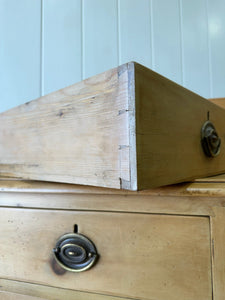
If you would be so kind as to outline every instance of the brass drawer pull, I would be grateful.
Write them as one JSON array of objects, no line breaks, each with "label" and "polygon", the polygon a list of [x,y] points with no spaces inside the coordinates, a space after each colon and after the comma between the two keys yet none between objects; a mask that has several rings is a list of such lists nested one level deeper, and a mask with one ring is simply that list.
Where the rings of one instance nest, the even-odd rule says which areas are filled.
[{"label": "brass drawer pull", "polygon": [[99,255],[98,254],[95,246],[93,242],[85,236],[77,233],[69,233],[64,235],[59,238],[53,251],[56,262],[64,269],[68,271],[77,272],[81,272],[90,269],[96,262]]}]

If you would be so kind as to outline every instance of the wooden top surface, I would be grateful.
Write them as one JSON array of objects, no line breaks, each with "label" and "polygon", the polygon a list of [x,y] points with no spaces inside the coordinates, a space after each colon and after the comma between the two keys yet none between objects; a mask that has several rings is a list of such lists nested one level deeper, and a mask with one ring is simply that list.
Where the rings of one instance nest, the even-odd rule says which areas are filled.
[{"label": "wooden top surface", "polygon": [[19,180],[8,178],[0,178],[0,192],[31,193],[48,193],[52,194],[56,193],[63,194],[99,194],[104,195],[108,194],[115,195],[151,195],[158,196],[162,195],[187,196],[189,195],[194,196],[214,196],[221,197],[225,196],[225,174],[221,175],[193,180],[195,181],[189,182],[157,188],[141,191],[133,191],[121,190],[105,188],[71,184],[57,183],[45,182],[39,181]]}]

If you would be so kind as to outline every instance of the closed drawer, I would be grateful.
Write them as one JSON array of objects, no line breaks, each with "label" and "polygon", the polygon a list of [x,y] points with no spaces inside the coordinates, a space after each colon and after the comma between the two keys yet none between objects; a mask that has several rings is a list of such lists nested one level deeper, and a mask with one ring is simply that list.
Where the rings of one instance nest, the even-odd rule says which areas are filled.
[{"label": "closed drawer", "polygon": [[6,292],[0,292],[0,299],[3,300],[46,300],[46,299],[29,296],[18,294]]},{"label": "closed drawer", "polygon": [[[212,299],[210,247],[209,221],[208,217],[198,217],[163,215],[126,213],[67,211],[6,208],[0,208],[0,224],[2,228],[0,238],[0,277],[5,278],[76,290],[143,299],[172,300],[203,300]],[[53,257],[52,250],[59,236],[72,231],[75,223],[78,225],[79,232],[90,238],[95,244],[100,255],[99,262],[91,269],[81,273],[73,273],[57,268]]]}]

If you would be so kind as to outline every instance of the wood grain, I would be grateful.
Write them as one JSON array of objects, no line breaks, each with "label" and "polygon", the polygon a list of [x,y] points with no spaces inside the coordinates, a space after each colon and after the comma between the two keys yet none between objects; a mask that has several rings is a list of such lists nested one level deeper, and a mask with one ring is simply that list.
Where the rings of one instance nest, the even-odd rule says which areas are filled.
[{"label": "wood grain", "polygon": [[[158,215],[85,212],[74,212],[20,209],[7,209],[1,208],[0,215],[1,227],[4,232],[0,237],[0,277],[75,290],[143,299],[174,300],[187,300],[195,298],[201,300],[211,299],[211,275],[209,221],[207,217],[164,216]],[[51,250],[59,236],[72,230],[75,223],[79,225],[79,232],[87,235],[95,243],[100,255],[100,260],[94,268],[86,272],[78,274],[67,272],[59,276],[54,272]],[[20,250],[20,257],[14,254],[15,246]],[[14,232],[12,243],[7,239]]]},{"label": "wood grain", "polygon": [[[225,178],[225,174],[210,177],[197,179],[192,182],[181,183],[179,184],[156,188],[140,191],[132,191],[103,188],[89,186],[70,184],[37,181],[27,180],[18,180],[14,178],[0,178],[0,192],[35,193],[41,193],[74,194],[86,194],[109,195],[164,195],[172,195],[183,196],[188,193],[195,190],[195,187],[201,186],[208,190],[215,189],[215,191],[218,186],[217,193],[218,197],[225,187],[224,186]],[[196,196],[196,191],[192,194]],[[202,194],[200,189],[199,194]]]},{"label": "wood grain", "polygon": [[130,178],[129,153],[128,106],[128,76],[127,65],[114,69],[53,93],[1,114],[0,121],[1,125],[0,138],[0,174],[12,177],[22,177],[28,179],[34,179],[110,187],[120,188],[124,181],[129,188]]},{"label": "wood grain", "polygon": [[12,193],[1,193],[0,200],[0,207],[16,207],[21,209],[26,208],[39,208],[70,210],[96,211],[123,212],[164,214],[181,215],[190,215],[213,216],[214,214],[212,209],[212,205],[220,207],[225,207],[224,197],[214,197],[212,202],[212,198],[208,196],[194,196],[189,195],[185,196],[168,196],[164,195],[158,196],[141,196],[99,195],[85,195],[59,194],[61,195],[53,194],[48,194]]},{"label": "wood grain", "polygon": [[47,298],[43,298],[25,295],[17,294],[9,292],[1,292],[0,290],[0,299],[3,300],[47,300]]},{"label": "wood grain", "polygon": [[[70,183],[120,189],[139,190],[191,180],[201,177],[219,174],[225,172],[225,130],[224,123],[225,111],[220,107],[182,87],[137,63],[131,62],[88,79],[76,84],[15,108],[0,115],[0,176],[37,180]],[[208,118],[214,124],[221,139],[221,152],[216,158],[206,158],[201,145],[201,128]]]},{"label": "wood grain", "polygon": [[225,174],[222,174],[214,176],[203,178],[199,178],[193,181],[196,182],[210,182],[212,183],[217,182],[215,183],[225,182]]},{"label": "wood grain", "polygon": [[[30,283],[24,282],[15,281],[4,279],[0,279],[0,290],[9,291],[13,291],[15,298],[12,298],[12,300],[22,300],[22,299],[26,300],[30,299],[33,300],[37,299],[59,300],[63,299],[68,300],[119,300],[134,299],[132,298],[121,298],[121,297],[98,294],[75,291],[47,286],[43,285],[38,285]],[[11,299],[6,298],[5,300]],[[0,298],[1,300],[5,298]],[[24,296],[23,294],[28,295]],[[1,291],[0,294],[1,297]]]},{"label": "wood grain", "polygon": [[213,278],[213,292],[214,298],[212,299],[218,300],[222,300],[224,299],[225,291],[225,254],[224,250],[225,240],[225,208],[219,208],[215,207],[214,210],[215,215],[211,219],[211,225],[212,247],[212,256]]},{"label": "wood grain", "polygon": [[[218,106],[152,71],[138,64],[135,64],[136,122],[137,165],[138,189],[146,189],[151,187],[185,181],[189,181],[196,178],[219,174],[225,172],[225,130],[224,123],[225,111]],[[210,121],[214,124],[217,131],[222,140],[221,145],[221,154],[214,158],[209,158],[204,155],[201,144],[201,129],[203,125],[207,120],[208,111]]]},{"label": "wood grain", "polygon": [[21,209],[26,208],[40,208],[70,210],[125,212],[154,213],[163,214],[186,215],[190,215],[213,216],[214,214],[212,207],[224,207],[225,185],[221,182],[199,182],[182,184],[160,188],[137,192],[107,189],[93,187],[64,184],[50,183],[45,182],[8,180],[0,180],[0,207],[17,207]]},{"label": "wood grain", "polygon": [[211,102],[223,108],[225,108],[225,98],[211,98],[210,100],[209,98],[210,102]]}]

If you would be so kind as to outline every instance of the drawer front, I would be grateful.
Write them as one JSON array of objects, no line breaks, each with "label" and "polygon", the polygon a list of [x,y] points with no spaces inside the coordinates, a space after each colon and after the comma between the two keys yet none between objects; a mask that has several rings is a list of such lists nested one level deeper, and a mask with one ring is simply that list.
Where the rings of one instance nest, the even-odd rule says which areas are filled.
[{"label": "drawer front", "polygon": [[0,290],[0,299],[3,300],[47,300],[47,299],[36,297],[25,295],[18,294],[6,292],[1,292]]},{"label": "drawer front", "polygon": [[[0,277],[17,280],[76,290],[127,297],[135,297],[139,299],[176,300],[187,300],[194,299],[203,300],[212,299],[210,246],[209,219],[205,217],[196,217],[126,213],[61,211],[30,209],[2,208],[0,214],[1,233],[0,238]],[[73,230],[74,224],[78,224],[78,231],[91,239],[96,245],[100,257],[96,265],[90,270],[79,273],[69,272],[57,267],[52,252],[58,237]]]},{"label": "drawer front", "polygon": [[22,299],[26,300],[43,300],[41,299],[50,300],[59,300],[63,299],[68,300],[129,300],[133,300],[133,298],[127,298],[129,297],[124,298],[116,296],[112,296],[103,294],[86,292],[77,291],[69,289],[65,289],[36,284],[18,281],[14,281],[6,279],[0,279],[0,300],[4,299],[3,295],[6,297],[11,295],[12,299],[18,300]]}]

